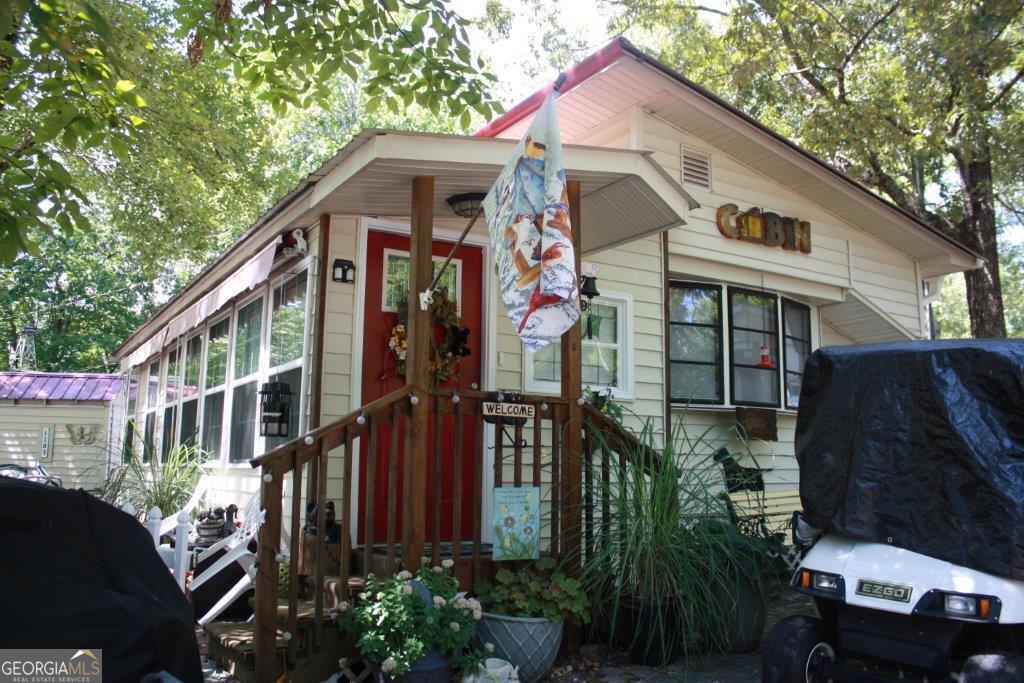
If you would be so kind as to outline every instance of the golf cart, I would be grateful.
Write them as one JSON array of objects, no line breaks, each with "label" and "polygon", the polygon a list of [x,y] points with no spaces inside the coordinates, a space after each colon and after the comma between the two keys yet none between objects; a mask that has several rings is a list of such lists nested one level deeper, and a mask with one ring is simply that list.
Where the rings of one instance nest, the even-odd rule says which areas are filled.
[{"label": "golf cart", "polygon": [[797,423],[796,444],[803,511],[793,516],[793,542],[806,553],[790,584],[792,588],[813,598],[819,617],[790,616],[776,624],[763,647],[763,682],[770,683],[900,680],[955,681],[1024,681],[1024,341],[966,341],[915,342],[822,348],[811,355],[806,364]]}]

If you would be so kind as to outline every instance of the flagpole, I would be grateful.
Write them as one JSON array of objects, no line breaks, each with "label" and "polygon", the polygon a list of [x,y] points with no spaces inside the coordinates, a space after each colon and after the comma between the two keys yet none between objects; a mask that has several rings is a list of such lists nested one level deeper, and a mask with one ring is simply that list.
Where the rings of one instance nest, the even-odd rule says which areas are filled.
[{"label": "flagpole", "polygon": [[[432,295],[435,289],[458,249],[463,243],[469,232],[483,211],[482,206],[474,214],[467,224],[458,238],[453,245],[448,255],[441,266],[427,290],[419,294],[420,300],[421,310],[426,310],[432,299]],[[552,92],[558,93],[566,80],[566,72],[561,72],[555,81],[552,87]]]}]

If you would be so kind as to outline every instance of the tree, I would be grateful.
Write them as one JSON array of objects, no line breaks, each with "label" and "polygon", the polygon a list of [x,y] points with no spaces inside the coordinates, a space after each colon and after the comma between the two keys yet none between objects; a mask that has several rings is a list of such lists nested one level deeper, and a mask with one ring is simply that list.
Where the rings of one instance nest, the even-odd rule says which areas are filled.
[{"label": "tree", "polygon": [[[1000,274],[1003,294],[1007,331],[1009,337],[1024,338],[1024,248],[1020,245],[1005,245],[1000,250]],[[932,309],[939,326],[939,336],[943,338],[966,338],[971,336],[970,319],[966,301],[966,289],[964,277],[958,273],[945,278],[940,295],[933,305]]]},{"label": "tree", "polygon": [[699,26],[700,7],[663,0],[622,0],[618,22],[647,29],[667,60],[683,68],[697,65],[697,74],[708,73],[727,83],[726,97],[787,133],[936,230],[965,244],[984,258],[984,266],[966,273],[966,292],[973,336],[998,338],[1006,334],[997,245],[997,206],[1017,208],[1024,171],[1024,110],[1019,85],[1024,75],[1024,4],[1007,0],[851,0],[839,3],[810,0],[736,0],[723,20],[724,30],[710,50],[705,41],[695,41],[679,28],[680,13]]},{"label": "tree", "polygon": [[38,243],[38,256],[22,254],[7,268],[0,269],[0,368],[7,368],[7,351],[13,348],[22,327],[31,322],[37,323],[36,350],[38,369],[54,371],[109,371],[108,354],[156,310],[154,299],[158,289],[173,288],[177,283],[165,279],[154,284],[143,272],[127,239],[117,232],[101,229],[43,236]]},{"label": "tree", "polygon": [[[100,0],[11,0],[0,4],[0,208],[0,262],[10,262],[19,252],[32,251],[38,235],[59,227],[66,232],[89,224],[82,208],[90,199],[68,170],[69,159],[89,154],[113,169],[130,158],[133,147],[147,124],[147,101],[139,91],[139,48],[167,48],[152,37],[153,26],[112,28],[117,13],[139,7],[125,1],[104,8]],[[471,118],[470,108],[487,117],[493,111],[485,90],[494,77],[482,71],[482,62],[472,60],[466,40],[465,21],[439,0],[384,0],[380,2],[338,2],[334,0],[253,0],[235,8],[230,0],[177,0],[171,6],[182,37],[187,36],[187,55],[193,66],[207,61],[215,70],[228,65],[244,89],[282,114],[290,106],[307,106],[330,95],[327,83],[336,72],[356,80],[361,73],[371,109],[382,104],[395,111],[415,103],[436,114],[443,109],[467,126]],[[166,5],[153,1],[150,11]]]}]

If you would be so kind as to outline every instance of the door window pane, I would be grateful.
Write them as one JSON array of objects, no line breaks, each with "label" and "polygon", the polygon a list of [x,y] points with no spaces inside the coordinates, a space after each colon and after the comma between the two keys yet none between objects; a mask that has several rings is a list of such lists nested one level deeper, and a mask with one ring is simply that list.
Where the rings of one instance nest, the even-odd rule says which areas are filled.
[{"label": "door window pane", "polygon": [[746,290],[729,289],[732,367],[732,403],[774,406],[779,406],[779,384],[780,380],[778,318],[777,300],[775,296]]},{"label": "door window pane", "polygon": [[301,390],[302,370],[300,366],[282,373],[270,376],[269,382],[280,382],[288,384],[292,393],[290,407],[288,437],[266,437],[266,450],[268,451],[296,438],[299,434],[299,422],[301,406]]},{"label": "door window pane", "polygon": [[229,447],[229,459],[231,463],[245,462],[255,456],[254,447],[255,442],[257,401],[256,382],[250,382],[234,388],[232,395],[231,424]]},{"label": "door window pane", "polygon": [[[410,269],[410,256],[406,253],[386,252],[384,293],[383,310],[397,311],[400,303],[407,300]],[[449,298],[458,304],[460,299],[458,272],[461,264],[457,259],[453,259],[446,269],[438,284],[438,288],[447,287]],[[436,277],[443,262],[443,258],[433,257],[432,277]]]},{"label": "door window pane", "polygon": [[200,379],[202,358],[202,335],[194,335],[186,344],[185,355],[184,374],[182,388],[182,396],[186,399],[198,395]]},{"label": "door window pane", "polygon": [[202,446],[204,450],[212,454],[215,459],[221,455],[221,446],[223,430],[224,392],[219,391],[208,395],[205,397],[202,437]]},{"label": "door window pane", "polygon": [[307,277],[305,270],[274,289],[273,298],[273,308],[271,316],[271,368],[300,358],[302,353],[305,326],[306,288]]},{"label": "door window pane", "polygon": [[226,380],[229,339],[229,319],[225,318],[210,327],[209,331],[205,385],[207,389],[219,386],[224,384]]},{"label": "door window pane", "polygon": [[262,298],[257,298],[244,306],[237,312],[237,321],[235,345],[234,378],[239,379],[247,376],[257,371],[259,362],[260,344],[262,321]]},{"label": "door window pane", "polygon": [[686,403],[723,403],[721,315],[721,288],[713,285],[674,283],[669,288],[669,394],[671,400]]}]

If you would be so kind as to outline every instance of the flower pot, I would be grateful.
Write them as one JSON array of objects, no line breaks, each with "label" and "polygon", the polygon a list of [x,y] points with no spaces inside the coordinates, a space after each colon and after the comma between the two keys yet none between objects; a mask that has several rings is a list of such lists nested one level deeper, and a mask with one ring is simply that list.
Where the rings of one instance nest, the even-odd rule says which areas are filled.
[{"label": "flower pot", "polygon": [[675,604],[666,601],[657,603],[628,598],[624,598],[620,601],[619,608],[617,630],[620,641],[628,647],[629,657],[632,662],[648,666],[659,666],[668,663],[676,653],[678,642],[678,625]]},{"label": "flower pot", "polygon": [[494,655],[509,662],[518,668],[520,680],[529,683],[541,679],[552,667],[562,640],[563,620],[552,621],[546,618],[516,617],[484,612],[482,618],[477,623],[477,637],[481,643],[491,642],[494,646]]},{"label": "flower pot", "polygon": [[376,663],[371,664],[374,674],[374,679],[379,683],[450,683],[452,676],[452,669],[450,661],[441,656],[436,650],[431,649],[425,656],[412,664],[409,671],[399,677],[394,678],[382,672],[380,665]]},{"label": "flower pot", "polygon": [[729,586],[718,585],[714,590],[715,599],[725,618],[722,648],[729,652],[743,653],[755,650],[760,644],[767,616],[767,603],[763,590],[758,585],[741,575]]}]

